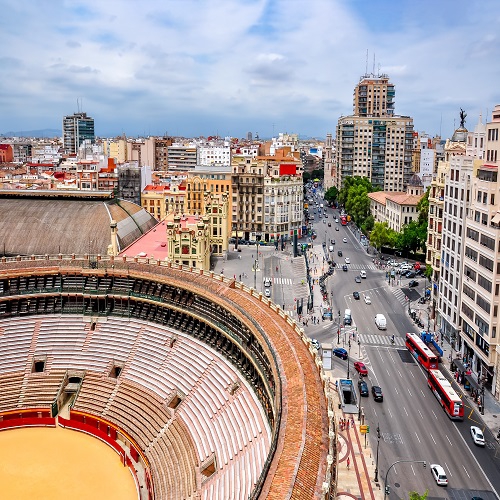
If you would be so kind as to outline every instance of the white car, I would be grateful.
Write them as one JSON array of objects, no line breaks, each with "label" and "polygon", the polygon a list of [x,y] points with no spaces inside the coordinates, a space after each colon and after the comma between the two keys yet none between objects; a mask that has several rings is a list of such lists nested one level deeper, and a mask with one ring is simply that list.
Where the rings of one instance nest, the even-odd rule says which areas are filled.
[{"label": "white car", "polygon": [[271,297],[271,290],[269,288],[265,288],[264,294],[267,298]]},{"label": "white car", "polygon": [[319,351],[321,346],[318,340],[313,338],[311,338],[311,345],[318,351]]},{"label": "white car", "polygon": [[371,304],[371,300],[370,296],[366,295],[364,295],[364,300],[366,304]]},{"label": "white car", "polygon": [[350,260],[347,256],[345,259],[345,263],[348,264],[350,264]]},{"label": "white car", "polygon": [[347,238],[343,238],[343,243],[347,243]]},{"label": "white car", "polygon": [[335,218],[335,222],[338,223],[339,221],[339,219],[337,218]]},{"label": "white car", "polygon": [[444,470],[443,467],[438,464],[431,464],[430,468],[433,476],[438,486],[447,486],[448,484],[448,480]]},{"label": "white car", "polygon": [[366,279],[367,276],[366,271],[362,270],[361,269],[359,276],[364,279]]},{"label": "white car", "polygon": [[470,429],[471,435],[473,440],[476,445],[481,446],[485,446],[485,441],[484,436],[480,428],[476,426],[471,426]]},{"label": "white car", "polygon": [[266,287],[270,287],[272,284],[271,278],[267,277],[265,278],[264,279],[264,286]]}]

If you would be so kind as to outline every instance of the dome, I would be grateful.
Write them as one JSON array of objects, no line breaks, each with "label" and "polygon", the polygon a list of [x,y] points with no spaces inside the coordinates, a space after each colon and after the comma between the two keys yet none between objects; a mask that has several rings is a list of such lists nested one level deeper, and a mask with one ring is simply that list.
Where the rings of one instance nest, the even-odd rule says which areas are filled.
[{"label": "dome", "polygon": [[468,131],[465,127],[461,127],[457,129],[456,129],[452,137],[451,141],[454,142],[461,142],[465,143],[467,139]]},{"label": "dome", "polygon": [[423,186],[423,184],[421,179],[416,173],[412,175],[408,181],[408,186],[418,187]]}]

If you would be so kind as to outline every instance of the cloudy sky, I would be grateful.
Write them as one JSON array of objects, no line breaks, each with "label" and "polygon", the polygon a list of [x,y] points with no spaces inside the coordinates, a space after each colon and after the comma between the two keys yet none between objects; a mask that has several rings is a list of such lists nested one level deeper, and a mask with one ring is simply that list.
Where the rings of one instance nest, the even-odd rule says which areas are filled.
[{"label": "cloudy sky", "polygon": [[352,114],[352,91],[364,72],[387,73],[396,87],[396,113],[413,116],[416,130],[448,137],[458,125],[460,107],[468,113],[466,126],[472,130],[482,112],[483,120],[490,117],[493,106],[500,103],[500,0],[437,0],[165,0],[28,0],[0,0],[0,132],[53,128],[60,129],[62,116],[82,109],[95,119],[96,133],[104,137],[124,133],[129,136],[166,134],[178,136],[216,135],[242,137],[250,131],[266,138],[281,131],[322,138],[329,132],[334,133],[338,116]]}]

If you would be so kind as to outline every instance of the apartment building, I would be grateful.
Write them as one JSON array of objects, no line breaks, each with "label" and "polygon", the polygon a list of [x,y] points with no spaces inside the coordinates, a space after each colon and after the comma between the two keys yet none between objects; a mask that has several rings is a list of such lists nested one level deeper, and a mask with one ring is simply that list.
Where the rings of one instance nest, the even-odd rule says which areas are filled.
[{"label": "apartment building", "polygon": [[231,149],[230,145],[227,140],[223,145],[218,145],[214,144],[210,145],[199,145],[199,164],[206,166],[214,165],[221,166],[231,166]]},{"label": "apartment building", "polygon": [[199,164],[198,159],[198,146],[194,143],[190,143],[188,144],[173,144],[167,148],[168,166],[169,170],[190,170],[195,168]]},{"label": "apartment building", "polygon": [[274,156],[263,156],[253,157],[241,155],[234,155],[232,161],[232,202],[231,209],[232,235],[248,240],[254,240],[261,239],[268,242],[281,238],[288,241],[295,231],[300,232],[301,226],[303,206],[303,190],[302,175],[303,171],[298,151],[295,155],[287,155],[288,150],[278,150]]},{"label": "apartment building", "polygon": [[384,191],[403,191],[412,173],[413,121],[412,117],[395,115],[394,110],[395,89],[386,75],[364,75],[354,90],[354,115],[339,118],[336,130],[336,148],[334,164],[330,174],[336,187],[340,189],[346,177],[357,176],[368,177],[373,185]]},{"label": "apartment building", "polygon": [[88,116],[83,112],[79,112],[63,117],[62,121],[63,143],[64,148],[68,154],[76,154],[83,141],[88,140],[91,142],[95,142],[94,123],[94,119]]}]

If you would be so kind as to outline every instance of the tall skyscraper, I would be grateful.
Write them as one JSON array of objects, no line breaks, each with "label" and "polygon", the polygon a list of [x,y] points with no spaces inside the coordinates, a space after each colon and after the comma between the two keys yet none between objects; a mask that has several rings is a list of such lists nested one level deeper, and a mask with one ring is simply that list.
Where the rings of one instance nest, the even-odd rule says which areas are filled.
[{"label": "tall skyscraper", "polygon": [[94,124],[94,119],[87,116],[87,113],[79,112],[63,117],[62,129],[63,131],[63,145],[68,154],[76,154],[80,145],[86,140],[95,141]]},{"label": "tall skyscraper", "polygon": [[335,160],[331,170],[332,184],[341,189],[345,177],[356,176],[368,177],[374,186],[378,186],[384,191],[404,191],[411,176],[413,139],[413,118],[394,114],[394,104],[395,90],[394,85],[390,83],[387,75],[364,75],[354,90],[353,107],[354,115],[339,118],[337,126]]}]

